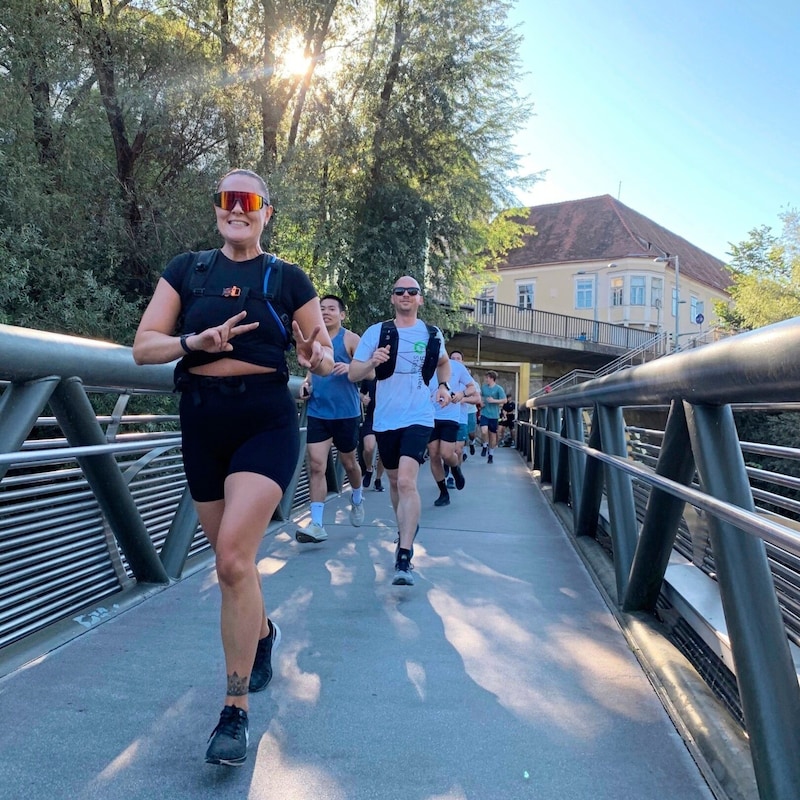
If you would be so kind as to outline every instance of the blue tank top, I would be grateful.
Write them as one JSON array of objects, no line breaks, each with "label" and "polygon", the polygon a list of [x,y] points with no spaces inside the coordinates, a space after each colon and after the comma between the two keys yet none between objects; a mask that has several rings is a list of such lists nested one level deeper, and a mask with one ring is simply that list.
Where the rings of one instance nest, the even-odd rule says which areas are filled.
[{"label": "blue tank top", "polygon": [[[346,374],[340,375],[331,374],[327,376],[312,375],[312,390],[308,403],[308,416],[324,419],[347,419],[361,416],[360,400],[357,385],[351,382]],[[347,364],[351,363],[352,359],[345,346],[345,329],[341,327],[338,333],[332,340],[333,348],[334,362]]]}]

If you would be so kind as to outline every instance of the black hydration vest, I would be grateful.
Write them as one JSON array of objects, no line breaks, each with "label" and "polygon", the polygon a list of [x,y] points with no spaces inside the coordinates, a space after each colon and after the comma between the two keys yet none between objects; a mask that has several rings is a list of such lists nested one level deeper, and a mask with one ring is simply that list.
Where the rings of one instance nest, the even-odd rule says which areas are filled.
[{"label": "black hydration vest", "polygon": [[[397,358],[399,339],[399,334],[395,323],[392,319],[382,322],[379,337],[378,347],[390,345],[390,357],[388,361],[379,365],[375,368],[376,380],[383,380],[391,376],[395,370]],[[437,327],[425,323],[429,336],[421,372],[424,382],[428,384],[435,373],[439,358],[439,340]]]},{"label": "black hydration vest", "polygon": [[[184,309],[190,298],[208,296],[233,297],[237,302],[231,316],[242,311],[248,298],[265,301],[269,311],[282,334],[284,351],[289,350],[294,342],[291,333],[291,317],[281,305],[281,295],[284,261],[271,254],[262,254],[262,285],[264,291],[260,292],[247,287],[241,288],[235,287],[218,290],[207,290],[206,285],[216,262],[219,249],[198,251],[192,268],[186,272],[180,294]],[[231,294],[234,289],[237,293]]]}]

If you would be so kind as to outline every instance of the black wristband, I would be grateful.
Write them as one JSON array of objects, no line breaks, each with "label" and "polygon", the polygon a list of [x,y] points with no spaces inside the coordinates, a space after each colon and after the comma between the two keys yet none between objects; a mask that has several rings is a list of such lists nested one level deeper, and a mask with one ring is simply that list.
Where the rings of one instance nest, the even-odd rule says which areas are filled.
[{"label": "black wristband", "polygon": [[183,350],[188,354],[194,352],[188,345],[186,340],[190,336],[195,335],[194,331],[193,333],[188,333],[180,335],[180,344]]}]

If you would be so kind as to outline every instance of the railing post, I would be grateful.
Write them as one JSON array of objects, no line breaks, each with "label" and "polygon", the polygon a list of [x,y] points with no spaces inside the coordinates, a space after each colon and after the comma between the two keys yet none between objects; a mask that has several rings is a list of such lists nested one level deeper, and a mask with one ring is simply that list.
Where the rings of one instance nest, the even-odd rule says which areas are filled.
[{"label": "railing post", "polygon": [[[569,482],[574,526],[577,527],[577,518],[578,510],[581,504],[586,456],[576,448],[570,447],[567,455],[569,466]],[[582,422],[582,409],[570,407],[565,409],[566,435],[568,439],[580,442],[582,445],[585,441],[584,428]]]},{"label": "railing post", "polygon": [[541,474],[543,467],[543,456],[544,442],[545,438],[539,429],[543,425],[546,418],[546,409],[533,409],[531,417],[532,421],[530,437],[531,441],[531,452],[532,456],[531,461],[533,470],[539,470]]},{"label": "railing post", "polygon": [[[655,608],[685,505],[684,501],[654,486],[650,493],[641,532],[633,559],[630,578],[622,604],[624,611],[646,610],[651,611]],[[695,467],[683,404],[677,400],[672,402],[665,429],[663,441],[656,468],[656,474],[686,485],[690,483],[694,473]]]},{"label": "railing post", "polygon": [[[81,457],[77,459],[112,530],[127,558],[136,579],[141,582],[168,583],[170,579],[159,558],[114,457],[110,454]],[[72,446],[93,445],[106,445],[106,440],[79,378],[67,378],[56,387],[49,402],[67,439]]]},{"label": "railing post", "polygon": [[198,518],[188,486],[184,490],[177,507],[167,535],[160,551],[160,558],[165,570],[170,577],[176,580],[180,578],[198,526]]},{"label": "railing post", "polygon": [[333,448],[328,451],[326,474],[327,491],[340,495],[344,480],[344,471],[337,453],[337,458],[334,457]]},{"label": "railing post", "polygon": [[[547,451],[549,455],[549,476],[551,484],[555,484],[557,480],[560,451],[558,443],[554,437],[547,436]],[[551,407],[547,409],[547,430],[560,436],[561,428],[561,408]]]},{"label": "railing post", "polygon": [[300,439],[300,445],[297,461],[293,475],[273,515],[273,519],[284,521],[289,520],[294,498],[305,461],[305,457],[307,449],[307,403],[303,402],[299,414],[298,420]]},{"label": "railing post", "polygon": [[[542,483],[551,483],[552,479],[551,474],[551,469],[552,463],[550,454],[551,450],[551,444],[550,437],[541,430],[537,432],[537,444],[538,460],[540,471],[540,479]],[[541,412],[541,427],[545,430],[549,430],[550,408],[544,408]]]},{"label": "railing post", "polygon": [[[599,512],[602,501],[603,485],[603,472],[602,465],[596,458],[586,457],[584,475],[575,529],[576,537],[584,536],[595,539],[597,532]],[[601,450],[602,446],[597,411],[595,406],[589,438],[588,446],[595,450]]]},{"label": "railing post", "polygon": [[[606,490],[609,508],[611,535],[614,553],[614,566],[618,600],[623,598],[629,576],[637,539],[637,524],[631,477],[613,466],[604,464]],[[603,452],[623,458],[628,457],[622,408],[598,404],[596,412],[600,425],[600,432]]]},{"label": "railing post", "polygon": [[[711,515],[708,521],[718,580],[737,675],[744,718],[751,745],[754,768],[760,796],[766,800],[797,800],[800,783],[800,690],[763,541]],[[701,486],[709,494],[753,512],[755,507],[730,405],[706,406],[685,404],[687,421]]]},{"label": "railing post", "polygon": [[569,453],[572,449],[562,442],[567,437],[566,426],[566,421],[562,411],[560,423],[560,431],[561,439],[554,441],[558,454],[556,466],[557,470],[553,484],[553,501],[568,504],[570,497],[569,472]]},{"label": "railing post", "polygon": [[[33,428],[40,413],[46,404],[60,380],[56,375],[24,383],[12,383],[5,389],[0,400],[0,452],[9,453],[18,451],[27,436]],[[0,465],[0,481],[4,477],[10,465]]]}]

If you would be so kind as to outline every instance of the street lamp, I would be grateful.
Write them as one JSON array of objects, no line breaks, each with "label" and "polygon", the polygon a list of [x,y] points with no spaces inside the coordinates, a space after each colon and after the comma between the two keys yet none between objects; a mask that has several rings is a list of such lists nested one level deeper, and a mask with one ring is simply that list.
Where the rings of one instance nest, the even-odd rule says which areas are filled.
[{"label": "street lamp", "polygon": [[672,255],[662,251],[663,255],[653,259],[657,263],[672,263],[674,267],[675,277],[675,316],[674,331],[673,352],[677,351],[679,342],[679,331],[680,295],[680,269],[679,258],[678,254]]}]

